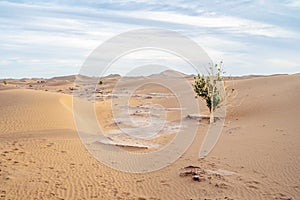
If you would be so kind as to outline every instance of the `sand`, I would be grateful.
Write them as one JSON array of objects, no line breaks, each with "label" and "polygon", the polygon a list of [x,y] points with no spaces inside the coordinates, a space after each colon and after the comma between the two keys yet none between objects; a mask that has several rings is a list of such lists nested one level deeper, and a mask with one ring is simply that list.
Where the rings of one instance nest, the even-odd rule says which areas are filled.
[{"label": "sand", "polygon": [[[209,125],[204,121],[198,124],[199,128],[195,140],[188,150],[175,162],[165,168],[154,172],[137,174],[127,173],[112,169],[96,160],[86,149],[79,138],[73,119],[71,94],[77,86],[72,83],[74,76],[55,78],[42,83],[37,83],[40,79],[7,80],[8,84],[0,86],[0,199],[300,199],[300,134],[300,105],[298,101],[300,97],[300,74],[259,77],[249,77],[225,81],[229,93],[226,119],[220,139],[211,153],[204,159],[198,159],[199,148]],[[100,91],[108,97],[102,98],[100,93],[96,103],[97,116],[100,124],[107,131],[118,129],[117,125],[112,122],[112,114],[110,108],[112,98],[109,94],[119,76],[109,76]],[[144,97],[137,97],[130,102],[131,107],[152,100],[169,108],[173,108],[179,106],[176,101],[164,98],[148,98]],[[190,176],[182,177],[178,175],[185,171],[183,168],[191,165],[198,166],[205,171],[204,175],[205,180],[200,182],[193,181]],[[147,94],[155,92],[167,92],[160,88],[150,87],[143,87],[139,93]],[[171,134],[151,141],[164,144],[174,137]],[[172,110],[167,120],[175,123],[178,119],[178,110]],[[201,102],[203,114],[207,114],[205,103]],[[144,151],[138,149],[130,151]]]}]

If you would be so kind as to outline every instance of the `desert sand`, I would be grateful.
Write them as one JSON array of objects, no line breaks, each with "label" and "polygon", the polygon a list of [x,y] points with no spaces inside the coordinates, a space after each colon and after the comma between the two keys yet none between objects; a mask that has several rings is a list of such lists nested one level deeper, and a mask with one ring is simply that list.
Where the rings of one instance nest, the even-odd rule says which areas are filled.
[{"label": "desert sand", "polygon": [[[300,199],[300,121],[300,74],[257,77],[253,76],[226,80],[227,89],[228,93],[232,93],[227,100],[227,112],[224,127],[218,142],[210,154],[204,159],[199,159],[198,154],[200,146],[208,127],[208,121],[195,122],[199,128],[195,140],[187,151],[175,162],[165,168],[154,172],[133,174],[119,171],[111,168],[98,161],[88,152],[78,136],[74,122],[72,106],[72,92],[78,89],[74,83],[75,76],[62,77],[50,79],[7,79],[7,85],[0,84],[0,199],[153,199],[296,199]],[[86,98],[85,100],[95,104],[97,117],[101,126],[109,133],[118,129],[117,124],[112,121],[111,105],[114,98],[111,94],[113,88],[120,75],[111,75],[103,79],[104,84],[94,91],[96,98]],[[171,93],[164,88],[153,85],[146,86],[129,102],[129,106],[136,107],[151,101],[169,109],[167,118],[175,127],[180,117],[177,110],[178,102],[172,97],[157,95]],[[195,181],[189,176],[180,176],[186,166],[199,166],[203,172],[204,180],[199,182]],[[151,140],[152,143],[163,145],[173,138],[175,134],[170,133]],[[120,147],[126,150],[147,153],[151,148],[136,148]],[[208,114],[205,103],[199,99],[204,116]],[[144,116],[144,112],[138,112],[131,114],[137,117]],[[139,77],[137,81],[144,81],[145,77]],[[188,77],[191,84],[193,77]]]}]

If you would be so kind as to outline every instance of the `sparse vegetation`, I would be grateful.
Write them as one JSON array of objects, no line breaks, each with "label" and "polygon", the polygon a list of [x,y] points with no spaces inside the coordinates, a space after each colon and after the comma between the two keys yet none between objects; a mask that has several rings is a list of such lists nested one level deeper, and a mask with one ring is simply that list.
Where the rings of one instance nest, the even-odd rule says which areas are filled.
[{"label": "sparse vegetation", "polygon": [[219,106],[222,100],[221,97],[220,92],[218,88],[219,83],[223,81],[222,74],[224,73],[222,69],[223,64],[222,60],[219,65],[215,63],[215,65],[211,64],[209,68],[209,73],[207,76],[201,75],[199,74],[194,77],[194,85],[193,83],[194,90],[197,95],[198,96],[202,98],[206,101],[206,104],[209,109],[210,113],[210,123],[214,122],[214,112]]},{"label": "sparse vegetation", "polygon": [[101,85],[103,84],[103,81],[101,80],[99,80],[98,84]]},{"label": "sparse vegetation", "polygon": [[3,84],[6,85],[7,85],[7,81],[5,80],[3,80]]}]

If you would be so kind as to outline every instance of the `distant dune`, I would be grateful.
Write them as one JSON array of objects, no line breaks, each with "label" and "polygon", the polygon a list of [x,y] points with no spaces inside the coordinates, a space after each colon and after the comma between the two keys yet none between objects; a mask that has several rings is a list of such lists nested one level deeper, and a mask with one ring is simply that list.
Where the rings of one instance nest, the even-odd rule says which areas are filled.
[{"label": "distant dune", "polygon": [[179,78],[187,76],[187,75],[181,72],[176,71],[172,70],[166,70],[162,72],[157,74],[153,74],[148,77],[151,77],[162,78],[166,77],[171,78]]}]

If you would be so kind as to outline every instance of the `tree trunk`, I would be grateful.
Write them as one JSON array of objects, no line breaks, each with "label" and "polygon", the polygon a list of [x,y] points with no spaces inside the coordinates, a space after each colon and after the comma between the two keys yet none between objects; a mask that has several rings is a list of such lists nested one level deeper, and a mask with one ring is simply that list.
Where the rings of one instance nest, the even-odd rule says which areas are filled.
[{"label": "tree trunk", "polygon": [[210,113],[210,123],[214,123],[214,114],[213,109]]},{"label": "tree trunk", "polygon": [[214,84],[212,84],[212,91],[211,102],[210,117],[210,123],[213,123],[214,121]]}]

